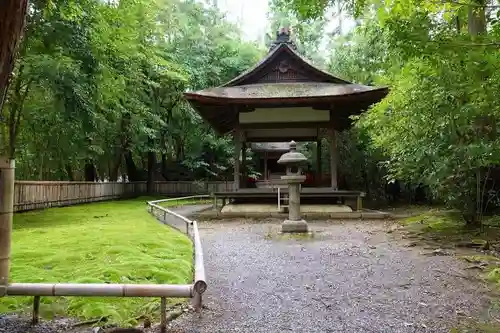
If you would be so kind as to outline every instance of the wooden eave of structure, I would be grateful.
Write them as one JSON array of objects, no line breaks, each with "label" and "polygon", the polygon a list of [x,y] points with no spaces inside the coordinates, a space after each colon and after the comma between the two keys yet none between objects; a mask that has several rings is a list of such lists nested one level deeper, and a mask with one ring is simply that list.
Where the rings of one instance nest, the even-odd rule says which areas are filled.
[{"label": "wooden eave of structure", "polygon": [[265,72],[267,66],[280,57],[286,58],[290,58],[299,62],[304,71],[306,71],[316,77],[314,81],[319,82],[326,82],[338,84],[348,84],[353,83],[334,76],[329,73],[317,68],[305,59],[286,43],[282,43],[267,54],[258,64],[221,86],[224,87],[228,87],[253,83],[257,82],[261,77],[262,72]]},{"label": "wooden eave of structure", "polygon": [[[388,87],[374,87],[356,84],[336,77],[315,67],[304,59],[285,42],[276,47],[254,67],[221,86],[192,92],[185,92],[185,96],[190,103],[205,120],[220,134],[231,132],[239,124],[238,114],[242,112],[250,112],[258,108],[310,107],[320,110],[330,110],[331,124],[311,124],[311,127],[319,127],[333,124],[340,131],[350,126],[349,116],[360,114],[370,106],[382,100],[389,92]],[[288,123],[270,125],[281,127]]]},{"label": "wooden eave of structure", "polygon": [[[290,146],[289,142],[253,142],[250,146],[251,150],[255,152],[262,153],[268,152],[269,153],[285,153],[289,151],[290,150]],[[299,146],[300,142],[298,145]]]}]

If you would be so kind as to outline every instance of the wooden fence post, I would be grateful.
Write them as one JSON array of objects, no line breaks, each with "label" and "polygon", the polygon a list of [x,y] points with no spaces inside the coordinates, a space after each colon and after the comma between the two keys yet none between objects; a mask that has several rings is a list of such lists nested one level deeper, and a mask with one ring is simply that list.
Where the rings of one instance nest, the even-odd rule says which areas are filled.
[{"label": "wooden fence post", "polygon": [[14,198],[14,181],[15,175],[14,171],[15,165],[15,161],[4,157],[0,157],[0,296],[4,296],[6,293],[6,288],[9,282],[10,253],[11,249],[11,238]]}]

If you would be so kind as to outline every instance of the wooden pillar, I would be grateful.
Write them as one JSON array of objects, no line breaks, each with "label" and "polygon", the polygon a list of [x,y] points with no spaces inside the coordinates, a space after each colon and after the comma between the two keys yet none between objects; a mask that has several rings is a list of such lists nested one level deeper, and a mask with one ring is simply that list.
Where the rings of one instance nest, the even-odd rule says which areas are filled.
[{"label": "wooden pillar", "polygon": [[0,157],[0,297],[5,296],[6,290],[9,280],[10,254],[11,248],[11,238],[14,196],[14,182],[15,176],[14,172],[15,164],[14,160],[9,159],[6,157]]},{"label": "wooden pillar", "polygon": [[331,184],[331,188],[337,190],[338,188],[337,172],[338,160],[337,133],[334,129],[333,129],[332,128],[329,132],[330,140],[330,166]]},{"label": "wooden pillar", "polygon": [[267,152],[264,152],[264,180],[268,181],[268,159]]},{"label": "wooden pillar", "polygon": [[316,147],[317,152],[316,155],[316,184],[317,186],[321,186],[322,181],[323,177],[322,172],[322,151],[321,138],[319,137],[317,138]]},{"label": "wooden pillar", "polygon": [[234,184],[235,190],[241,189],[240,188],[240,164],[241,142],[241,134],[239,129],[236,129],[234,135],[234,146],[235,144],[234,153]]},{"label": "wooden pillar", "polygon": [[242,144],[241,154],[242,158],[241,157],[242,163],[241,168],[241,172],[243,180],[244,187],[248,187],[246,185],[248,176],[246,158],[246,142],[243,141]]}]

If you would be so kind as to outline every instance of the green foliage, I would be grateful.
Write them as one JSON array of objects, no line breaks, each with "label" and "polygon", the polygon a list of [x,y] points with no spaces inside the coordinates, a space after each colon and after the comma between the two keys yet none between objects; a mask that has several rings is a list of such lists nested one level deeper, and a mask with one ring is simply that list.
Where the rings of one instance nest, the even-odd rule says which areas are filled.
[{"label": "green foliage", "polygon": [[[14,220],[11,278],[11,282],[48,282],[103,283],[158,283],[183,284],[190,283],[192,278],[192,245],[190,240],[184,235],[159,223],[146,212],[145,205],[146,197],[132,200],[92,204],[16,214]],[[48,318],[64,314],[83,319],[97,319],[105,316],[109,323],[135,325],[137,317],[145,315],[155,319],[158,314],[159,299],[148,298],[70,297],[42,297],[41,314]],[[32,299],[28,297],[13,297],[3,299],[0,305],[0,312],[29,311],[32,305]]]},{"label": "green foliage", "polygon": [[[258,61],[262,51],[257,46],[241,40],[239,31],[225,20],[216,8],[207,7],[195,1],[165,0],[123,0],[116,4],[96,0],[70,1],[34,1],[30,12],[26,34],[5,107],[2,112],[0,131],[6,145],[0,149],[17,158],[17,179],[64,180],[95,179],[91,170],[95,168],[99,177],[114,180],[124,173],[132,180],[144,179],[147,160],[152,159],[155,171],[169,178],[172,165],[178,164],[204,177],[220,177],[231,165],[227,139],[217,138],[183,99],[182,93],[188,89],[199,89],[218,85],[230,79]],[[206,147],[210,147],[215,154],[209,159],[200,158]],[[155,161],[162,159],[161,168]]]},{"label": "green foliage", "polygon": [[271,3],[270,11],[268,15],[270,26],[270,31],[267,35],[267,39],[268,47],[276,38],[275,34],[281,27],[288,27],[292,32],[292,38],[297,47],[297,51],[307,59],[319,67],[325,67],[325,60],[324,55],[321,54],[321,44],[324,40],[326,31],[327,21],[323,19],[313,19],[305,21],[300,20],[298,16],[278,4]]},{"label": "green foliage", "polygon": [[[368,149],[383,154],[370,160],[382,160],[391,178],[396,178],[410,183],[427,185],[433,195],[451,207],[460,209],[468,222],[480,221],[485,210],[498,205],[497,187],[494,180],[500,160],[499,141],[497,130],[500,118],[498,101],[500,53],[497,47],[500,35],[496,11],[489,2],[439,2],[423,0],[387,1],[343,1],[341,4],[358,19],[359,26],[347,35],[334,39],[330,62],[330,70],[347,79],[358,83],[390,86],[391,91],[388,97],[364,114],[357,122],[357,129],[368,138]],[[320,19],[337,1],[307,1],[274,2],[278,5],[305,19]]]}]

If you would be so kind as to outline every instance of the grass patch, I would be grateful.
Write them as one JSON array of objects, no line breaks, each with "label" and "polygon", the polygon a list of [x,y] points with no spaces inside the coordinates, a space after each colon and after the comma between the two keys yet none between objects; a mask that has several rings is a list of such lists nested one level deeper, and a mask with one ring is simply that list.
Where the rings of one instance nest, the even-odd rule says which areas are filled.
[{"label": "grass patch", "polygon": [[[98,203],[15,214],[12,241],[12,261],[10,282],[48,282],[162,284],[181,284],[192,283],[192,243],[186,236],[173,229],[160,224],[146,211],[146,197],[130,200]],[[157,319],[160,298],[67,297],[41,297],[41,311],[42,317],[67,316],[88,319],[107,317],[109,322],[124,325],[135,325],[137,317],[146,316]],[[0,304],[1,313],[30,311],[32,304],[32,297],[5,297]]]}]

